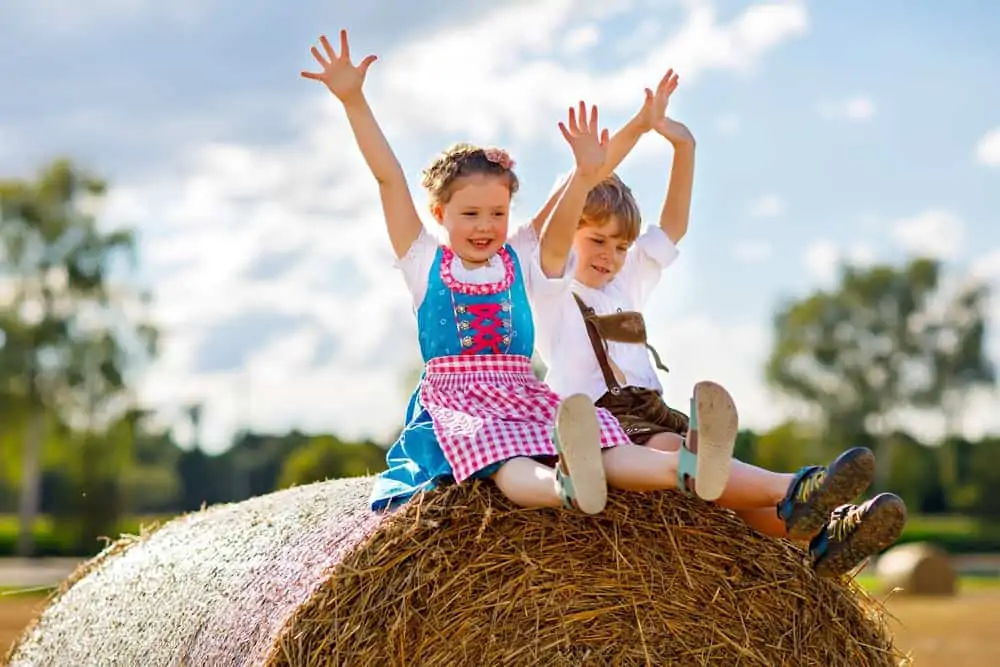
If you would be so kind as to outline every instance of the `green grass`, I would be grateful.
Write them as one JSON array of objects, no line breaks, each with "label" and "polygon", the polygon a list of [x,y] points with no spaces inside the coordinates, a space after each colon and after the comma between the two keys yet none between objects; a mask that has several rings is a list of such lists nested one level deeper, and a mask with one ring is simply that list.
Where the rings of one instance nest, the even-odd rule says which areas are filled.
[{"label": "green grass", "polygon": [[5,599],[16,598],[38,597],[41,598],[46,597],[52,593],[58,588],[57,586],[45,587],[33,587],[29,588],[17,587],[4,587],[0,586],[0,603]]},{"label": "green grass", "polygon": [[[965,592],[983,590],[1000,590],[1000,577],[967,576],[963,576],[959,578],[958,586],[959,592]],[[879,593],[880,589],[877,577],[873,574],[863,574],[856,577],[855,581],[863,587],[866,591],[873,593]]]}]

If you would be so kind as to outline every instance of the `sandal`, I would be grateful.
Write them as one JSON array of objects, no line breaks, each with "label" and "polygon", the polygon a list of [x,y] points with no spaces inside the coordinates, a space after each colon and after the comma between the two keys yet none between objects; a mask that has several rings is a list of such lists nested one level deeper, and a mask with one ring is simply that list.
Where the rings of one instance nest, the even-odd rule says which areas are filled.
[{"label": "sandal", "polygon": [[564,506],[569,509],[577,509],[587,514],[598,514],[605,508],[607,496],[607,486],[601,450],[601,433],[595,407],[586,394],[574,394],[560,402],[557,412],[553,440],[560,459],[555,468],[559,491]]},{"label": "sandal", "polygon": [[714,382],[702,381],[695,385],[690,404],[690,418],[688,434],[679,452],[678,469],[678,489],[690,495],[692,490],[703,500],[714,501],[722,495],[728,480],[738,427],[738,414],[733,399],[726,389]]}]

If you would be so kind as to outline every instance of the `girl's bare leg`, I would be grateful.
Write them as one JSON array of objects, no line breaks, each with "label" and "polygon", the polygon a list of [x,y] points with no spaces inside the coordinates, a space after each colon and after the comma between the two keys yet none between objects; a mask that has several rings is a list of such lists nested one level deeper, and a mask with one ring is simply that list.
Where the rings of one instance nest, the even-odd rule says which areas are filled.
[{"label": "girl's bare leg", "polygon": [[555,470],[527,457],[517,457],[505,462],[491,478],[500,489],[511,501],[520,506],[530,508],[550,507],[554,508],[563,507]]}]

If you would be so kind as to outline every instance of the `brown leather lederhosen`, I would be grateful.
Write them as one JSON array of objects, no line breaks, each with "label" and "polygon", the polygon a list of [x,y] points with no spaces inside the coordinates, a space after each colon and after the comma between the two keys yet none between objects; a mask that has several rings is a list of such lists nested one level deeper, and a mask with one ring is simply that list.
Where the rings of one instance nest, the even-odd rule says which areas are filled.
[{"label": "brown leather lederhosen", "polygon": [[[646,444],[653,435],[660,433],[675,433],[685,436],[688,428],[688,416],[666,405],[660,392],[653,389],[621,385],[615,372],[616,367],[607,354],[607,341],[643,344],[653,356],[656,366],[665,372],[669,372],[656,351],[647,341],[644,318],[640,312],[622,312],[609,315],[599,315],[578,296],[573,294],[583,316],[588,335],[608,390],[595,404],[609,410],[619,421],[631,440],[637,444]],[[625,378],[619,369],[623,383]]]}]

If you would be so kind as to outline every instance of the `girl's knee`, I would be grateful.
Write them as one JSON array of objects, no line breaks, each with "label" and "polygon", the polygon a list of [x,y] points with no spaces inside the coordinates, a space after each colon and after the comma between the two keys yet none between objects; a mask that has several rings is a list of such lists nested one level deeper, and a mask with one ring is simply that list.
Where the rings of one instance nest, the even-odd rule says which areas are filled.
[{"label": "girl's knee", "polygon": [[646,445],[647,448],[669,452],[677,452],[683,445],[683,439],[680,435],[673,433],[657,433],[650,438]]}]

